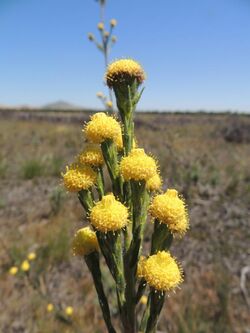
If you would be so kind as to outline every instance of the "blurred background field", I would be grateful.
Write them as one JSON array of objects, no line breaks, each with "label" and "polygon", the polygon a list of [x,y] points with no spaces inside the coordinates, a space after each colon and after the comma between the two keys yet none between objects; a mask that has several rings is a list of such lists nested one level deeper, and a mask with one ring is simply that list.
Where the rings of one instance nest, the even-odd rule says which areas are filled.
[{"label": "blurred background field", "polygon": [[[91,112],[27,111],[2,110],[0,114],[0,252],[1,263],[0,278],[1,291],[0,314],[0,333],[79,333],[100,333],[105,331],[93,285],[85,265],[71,255],[70,245],[73,234],[86,220],[76,196],[65,193],[61,183],[60,174],[84,145],[81,129]],[[250,198],[250,116],[237,114],[212,114],[202,113],[190,114],[152,113],[136,113],[136,134],[139,145],[158,157],[164,182],[164,188],[175,186],[184,196],[189,204],[191,229],[183,241],[175,243],[172,251],[184,265],[185,281],[181,289],[167,299],[159,325],[159,331],[178,333],[250,333],[249,308],[247,304],[247,295],[243,293],[240,284],[243,268],[249,264],[250,254],[249,204]],[[10,276],[8,271],[11,266],[20,264],[31,251],[36,252],[37,257],[31,264],[30,274],[39,290],[34,288],[24,274]],[[63,309],[68,305],[75,309],[68,321],[46,311],[48,300],[40,296],[41,291],[49,297],[49,301]],[[247,278],[245,288],[249,290]],[[149,220],[147,228],[152,228]],[[149,241],[146,236],[145,247]]]}]

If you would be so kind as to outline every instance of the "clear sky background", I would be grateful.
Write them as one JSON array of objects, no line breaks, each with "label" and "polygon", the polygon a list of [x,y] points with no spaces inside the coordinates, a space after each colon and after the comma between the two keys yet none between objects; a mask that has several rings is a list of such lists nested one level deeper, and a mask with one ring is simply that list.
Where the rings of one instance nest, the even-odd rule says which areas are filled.
[{"label": "clear sky background", "polygon": [[[139,106],[140,109],[180,110],[228,110],[250,111],[250,0],[107,0],[106,19],[117,18],[118,24],[115,30],[118,40],[111,54],[111,58],[132,57],[140,62],[146,70],[148,79],[145,83],[146,88]],[[92,32],[98,35],[96,25],[99,20],[98,4],[93,0],[0,0],[0,104],[28,104],[37,106],[60,100],[87,107],[101,107],[95,96],[96,92],[105,89],[103,82],[104,65],[102,55],[87,39],[87,33]]]}]

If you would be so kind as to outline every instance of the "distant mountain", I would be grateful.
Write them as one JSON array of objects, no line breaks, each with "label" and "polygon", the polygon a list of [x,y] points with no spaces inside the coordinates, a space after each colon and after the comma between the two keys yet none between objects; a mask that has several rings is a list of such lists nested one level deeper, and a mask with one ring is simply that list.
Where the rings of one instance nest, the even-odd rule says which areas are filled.
[{"label": "distant mountain", "polygon": [[44,105],[43,107],[42,105],[42,109],[46,109],[63,110],[68,110],[79,109],[83,109],[83,107],[77,106],[73,104],[64,101],[60,101],[60,100],[58,101]]}]

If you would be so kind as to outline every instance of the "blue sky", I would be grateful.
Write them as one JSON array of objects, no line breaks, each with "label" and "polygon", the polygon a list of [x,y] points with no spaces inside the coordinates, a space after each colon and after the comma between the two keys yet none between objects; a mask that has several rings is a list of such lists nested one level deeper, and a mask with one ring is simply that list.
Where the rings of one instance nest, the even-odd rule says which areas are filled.
[{"label": "blue sky", "polygon": [[[148,78],[145,84],[145,90],[139,108],[144,109],[196,110],[200,109],[215,110],[231,110],[250,111],[250,0],[107,0],[106,19],[116,18],[118,22],[115,32],[119,40],[111,52],[111,59],[130,56],[139,61],[144,66]],[[93,0],[0,0],[0,104],[22,104],[41,105],[60,100],[66,101],[87,107],[100,107],[99,101],[95,97],[96,92],[106,89],[103,83],[104,65],[101,53],[86,38],[87,33],[92,32],[98,35],[96,25],[99,20],[98,4]]]}]

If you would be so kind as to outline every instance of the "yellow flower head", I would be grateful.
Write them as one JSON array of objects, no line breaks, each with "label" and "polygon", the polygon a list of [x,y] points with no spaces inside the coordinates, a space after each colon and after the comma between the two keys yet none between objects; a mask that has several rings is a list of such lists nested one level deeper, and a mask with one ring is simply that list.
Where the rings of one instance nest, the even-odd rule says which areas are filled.
[{"label": "yellow flower head", "polygon": [[131,59],[122,59],[115,61],[110,64],[107,69],[106,75],[106,79],[107,85],[111,88],[116,85],[127,84],[125,85],[130,85],[136,80],[138,84],[141,84],[145,79],[145,74],[143,69],[139,63]]},{"label": "yellow flower head", "polygon": [[99,91],[101,92],[97,92],[96,95],[98,98],[104,98],[104,96],[103,92]]},{"label": "yellow flower head", "polygon": [[14,276],[15,275],[16,275],[18,271],[18,267],[14,266],[12,266],[9,270],[9,274]]},{"label": "yellow flower head", "polygon": [[28,260],[24,260],[21,265],[21,270],[25,272],[29,271],[30,267],[29,261]]},{"label": "yellow flower head", "polygon": [[162,180],[159,174],[160,173],[156,173],[154,176],[149,179],[148,180],[146,183],[146,187],[148,190],[154,192],[152,191],[157,191],[161,188],[162,184]]},{"label": "yellow flower head", "polygon": [[173,289],[179,285],[183,280],[182,275],[182,271],[175,259],[171,256],[169,252],[164,251],[160,251],[156,254],[151,256],[147,259],[143,265],[143,277],[150,286],[156,290],[161,291],[169,291]]},{"label": "yellow flower head", "polygon": [[106,31],[105,30],[104,35],[107,39],[109,37],[109,33],[110,32]]},{"label": "yellow flower head", "polygon": [[80,164],[84,164],[95,167],[102,166],[104,163],[104,161],[101,149],[98,145],[90,144],[88,145],[87,145],[83,152],[78,155],[77,159],[79,163]]},{"label": "yellow flower head", "polygon": [[99,22],[97,26],[98,30],[103,31],[104,30],[104,26],[103,22]]},{"label": "yellow flower head", "polygon": [[52,312],[54,309],[54,305],[50,303],[47,305],[47,312]]},{"label": "yellow flower head", "polygon": [[31,261],[36,259],[36,253],[34,252],[30,252],[27,257],[28,260]]},{"label": "yellow flower head", "polygon": [[91,167],[86,165],[86,166],[74,164],[73,163],[70,167],[66,167],[66,171],[63,175],[63,179],[65,188],[70,192],[78,192],[82,190],[85,190],[89,188],[95,184],[96,180],[96,174]]},{"label": "yellow flower head", "polygon": [[161,222],[167,224],[170,231],[174,234],[181,236],[185,234],[189,226],[188,217],[186,206],[184,200],[179,197],[177,191],[173,189],[167,189],[166,193],[155,196],[150,206],[149,211],[153,217],[158,219]]},{"label": "yellow flower head", "polygon": [[156,161],[151,157],[146,154],[143,149],[136,148],[131,151],[127,157],[123,157],[120,164],[120,170],[123,177],[125,181],[133,180],[138,181],[143,180],[147,181],[157,173],[157,168]]},{"label": "yellow flower head", "polygon": [[74,255],[83,256],[87,255],[95,251],[98,251],[99,248],[97,238],[95,232],[90,229],[89,227],[85,227],[78,230],[75,235],[73,240],[72,247],[73,253]]},{"label": "yellow flower head", "polygon": [[110,21],[110,25],[113,27],[115,27],[117,24],[117,20],[115,19],[111,19]]},{"label": "yellow flower head", "polygon": [[119,135],[121,131],[121,127],[119,123],[114,117],[106,115],[105,113],[101,112],[94,114],[91,118],[91,119],[86,125],[83,131],[88,141],[94,143],[101,143],[109,139],[115,141]]},{"label": "yellow flower head", "polygon": [[113,43],[116,43],[117,41],[117,37],[116,36],[112,36],[111,39]]},{"label": "yellow flower head", "polygon": [[65,314],[68,316],[72,316],[74,309],[73,311],[73,307],[69,306],[68,305],[65,309]]},{"label": "yellow flower head", "polygon": [[106,102],[106,105],[108,108],[112,108],[113,105],[112,100],[111,102],[110,100]]},{"label": "yellow flower head", "polygon": [[113,194],[108,194],[103,197],[102,200],[97,203],[92,209],[90,215],[90,221],[93,226],[98,230],[105,233],[109,231],[116,231],[121,229],[127,225],[128,221],[128,211],[127,207],[123,205],[123,204],[116,200]]},{"label": "yellow flower head", "polygon": [[148,300],[147,296],[143,295],[140,300],[140,303],[144,305],[148,304],[147,303],[147,299]]}]

